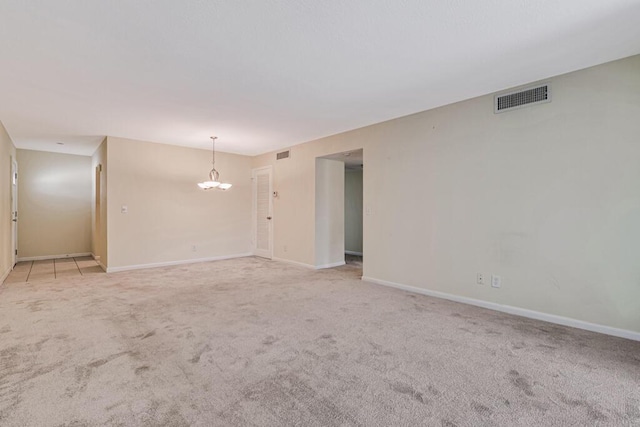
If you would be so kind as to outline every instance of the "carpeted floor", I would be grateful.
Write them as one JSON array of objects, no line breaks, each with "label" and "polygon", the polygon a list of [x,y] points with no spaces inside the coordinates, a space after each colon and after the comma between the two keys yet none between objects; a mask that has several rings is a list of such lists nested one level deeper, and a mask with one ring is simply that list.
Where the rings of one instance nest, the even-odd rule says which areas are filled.
[{"label": "carpeted floor", "polygon": [[363,268],[363,256],[359,255],[357,255],[345,254],[345,263],[352,266],[357,267],[361,269]]},{"label": "carpeted floor", "polygon": [[361,282],[358,269],[349,265],[331,270],[313,271],[291,265],[254,258],[28,283],[6,284],[0,288],[0,426],[164,425],[235,426],[267,425],[334,426],[350,425],[379,426],[549,426],[640,425],[640,343],[535,321]]}]

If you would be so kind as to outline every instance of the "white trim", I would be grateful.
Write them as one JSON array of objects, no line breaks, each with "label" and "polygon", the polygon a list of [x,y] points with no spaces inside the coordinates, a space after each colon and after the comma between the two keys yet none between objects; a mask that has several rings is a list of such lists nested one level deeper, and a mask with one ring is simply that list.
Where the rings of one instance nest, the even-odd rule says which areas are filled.
[{"label": "white trim", "polygon": [[[104,270],[108,273],[120,272],[125,271],[170,266],[206,262],[253,256],[253,253],[244,253],[238,254],[204,258],[173,261],[156,263],[145,264],[116,267],[108,267]],[[100,265],[105,268],[101,263]]]},{"label": "white trim", "polygon": [[353,251],[345,250],[345,254],[359,256],[363,256],[363,252],[359,252]]},{"label": "white trim", "polygon": [[97,264],[101,267],[103,271],[107,272],[107,268],[100,260],[100,256],[98,256],[93,253],[91,253],[92,258],[96,261]]},{"label": "white trim", "polygon": [[363,276],[361,280],[375,284],[392,287],[411,292],[481,307],[524,317],[576,328],[632,340],[640,341],[640,332],[616,328],[587,322],[565,317],[512,306],[506,305],[450,294],[392,282],[371,277]]},{"label": "white trim", "polygon": [[327,264],[317,265],[314,267],[316,270],[322,270],[326,268],[340,267],[340,266],[345,264],[345,262],[343,261],[340,261],[336,262],[332,262],[331,264]]},{"label": "white trim", "polygon": [[282,262],[299,266],[304,267],[310,269],[316,269],[316,267],[310,264],[305,263],[291,260],[282,258],[273,257],[272,260],[275,261]]},{"label": "white trim", "polygon": [[257,174],[268,172],[269,180],[269,193],[268,197],[269,203],[269,216],[273,218],[273,165],[269,165],[258,168],[252,169],[252,234],[251,238],[252,250],[252,255],[268,259],[273,259],[274,246],[273,237],[273,219],[269,220],[269,250],[261,250],[257,249]]},{"label": "white trim", "polygon": [[18,257],[16,262],[29,261],[43,260],[58,259],[69,258],[76,257],[89,256],[93,255],[89,252],[83,253],[64,254],[54,255],[39,256],[29,257]]},{"label": "white trim", "polygon": [[340,266],[345,265],[345,260],[328,264],[318,265],[313,268],[318,269],[323,269],[336,267]]},{"label": "white trim", "polygon": [[0,279],[0,286],[2,285],[7,278],[11,272],[13,268],[9,268],[2,276]]},{"label": "white trim", "polygon": [[327,264],[315,266],[310,264],[305,263],[281,258],[274,257],[272,260],[275,261],[287,263],[307,268],[316,270],[330,268],[345,265],[345,262],[343,261]]},{"label": "white trim", "polygon": [[11,238],[11,266],[10,271],[12,270],[14,265],[18,262],[18,257],[17,255],[18,247],[18,182],[19,176],[18,165],[16,157],[12,155],[10,158],[11,163],[10,170],[11,168],[10,191],[10,214],[11,224],[10,228]]}]

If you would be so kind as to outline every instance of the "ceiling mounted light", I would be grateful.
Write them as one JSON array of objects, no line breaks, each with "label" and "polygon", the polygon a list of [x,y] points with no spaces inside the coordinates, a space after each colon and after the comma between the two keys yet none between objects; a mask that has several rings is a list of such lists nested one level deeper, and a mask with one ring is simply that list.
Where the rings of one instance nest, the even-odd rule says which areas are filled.
[{"label": "ceiling mounted light", "polygon": [[219,172],[215,168],[215,141],[218,137],[212,136],[212,169],[209,173],[209,180],[201,182],[197,184],[201,189],[205,190],[209,190],[215,188],[221,190],[227,190],[233,186],[229,183],[223,183],[219,181]]}]

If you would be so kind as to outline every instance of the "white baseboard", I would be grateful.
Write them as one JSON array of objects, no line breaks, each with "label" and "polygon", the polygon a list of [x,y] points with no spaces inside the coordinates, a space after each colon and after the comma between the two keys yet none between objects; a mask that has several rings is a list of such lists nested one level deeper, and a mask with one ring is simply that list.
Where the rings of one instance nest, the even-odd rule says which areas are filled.
[{"label": "white baseboard", "polygon": [[12,267],[9,267],[6,272],[1,276],[0,277],[0,285],[2,285],[11,272],[12,271]]},{"label": "white baseboard", "polygon": [[345,265],[345,261],[343,260],[344,261],[340,261],[332,263],[322,265],[318,265],[313,268],[317,269],[324,269],[336,267],[340,266]]},{"label": "white baseboard", "polygon": [[105,265],[101,262],[102,261],[96,260],[97,263],[102,269],[105,273],[109,271],[106,270],[108,270],[106,265]]},{"label": "white baseboard", "polygon": [[101,261],[101,257],[96,255],[93,253],[90,254],[92,257],[102,269],[103,271],[107,272],[107,268]]},{"label": "white baseboard", "polygon": [[77,257],[90,256],[92,255],[89,251],[84,253],[75,253],[69,254],[49,255],[44,256],[24,257],[18,257],[16,262],[31,261],[42,260],[59,259]]},{"label": "white baseboard", "polygon": [[272,260],[275,261],[282,262],[299,266],[304,267],[310,269],[316,269],[316,267],[312,265],[296,261],[286,259],[282,258],[273,257]]},{"label": "white baseboard", "polygon": [[345,250],[345,254],[359,256],[363,256],[363,252],[359,252],[353,251]]},{"label": "white baseboard", "polygon": [[[125,271],[170,266],[206,262],[253,256],[253,253],[244,253],[240,254],[237,254],[221,256],[193,259],[146,264],[122,266],[120,267],[108,267],[104,270],[108,273],[120,272]],[[100,265],[105,268],[101,263]]]},{"label": "white baseboard", "polygon": [[640,341],[640,332],[631,331],[587,322],[565,317],[512,306],[506,305],[450,294],[416,287],[374,278],[363,276],[361,280],[372,283],[397,288],[411,292],[462,303],[529,318],[548,322],[604,334],[633,340]]},{"label": "white baseboard", "polygon": [[315,266],[310,264],[300,262],[281,258],[273,257],[272,260],[275,261],[287,263],[307,268],[316,270],[330,268],[345,265],[345,262],[343,261],[327,264]]}]

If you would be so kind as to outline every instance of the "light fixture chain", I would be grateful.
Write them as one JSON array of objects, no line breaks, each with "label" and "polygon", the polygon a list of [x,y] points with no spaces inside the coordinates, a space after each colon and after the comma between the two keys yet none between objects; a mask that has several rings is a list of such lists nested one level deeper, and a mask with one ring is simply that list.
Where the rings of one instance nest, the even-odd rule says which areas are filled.
[{"label": "light fixture chain", "polygon": [[215,140],[218,138],[216,137],[211,137],[212,141],[212,165],[215,169]]}]

